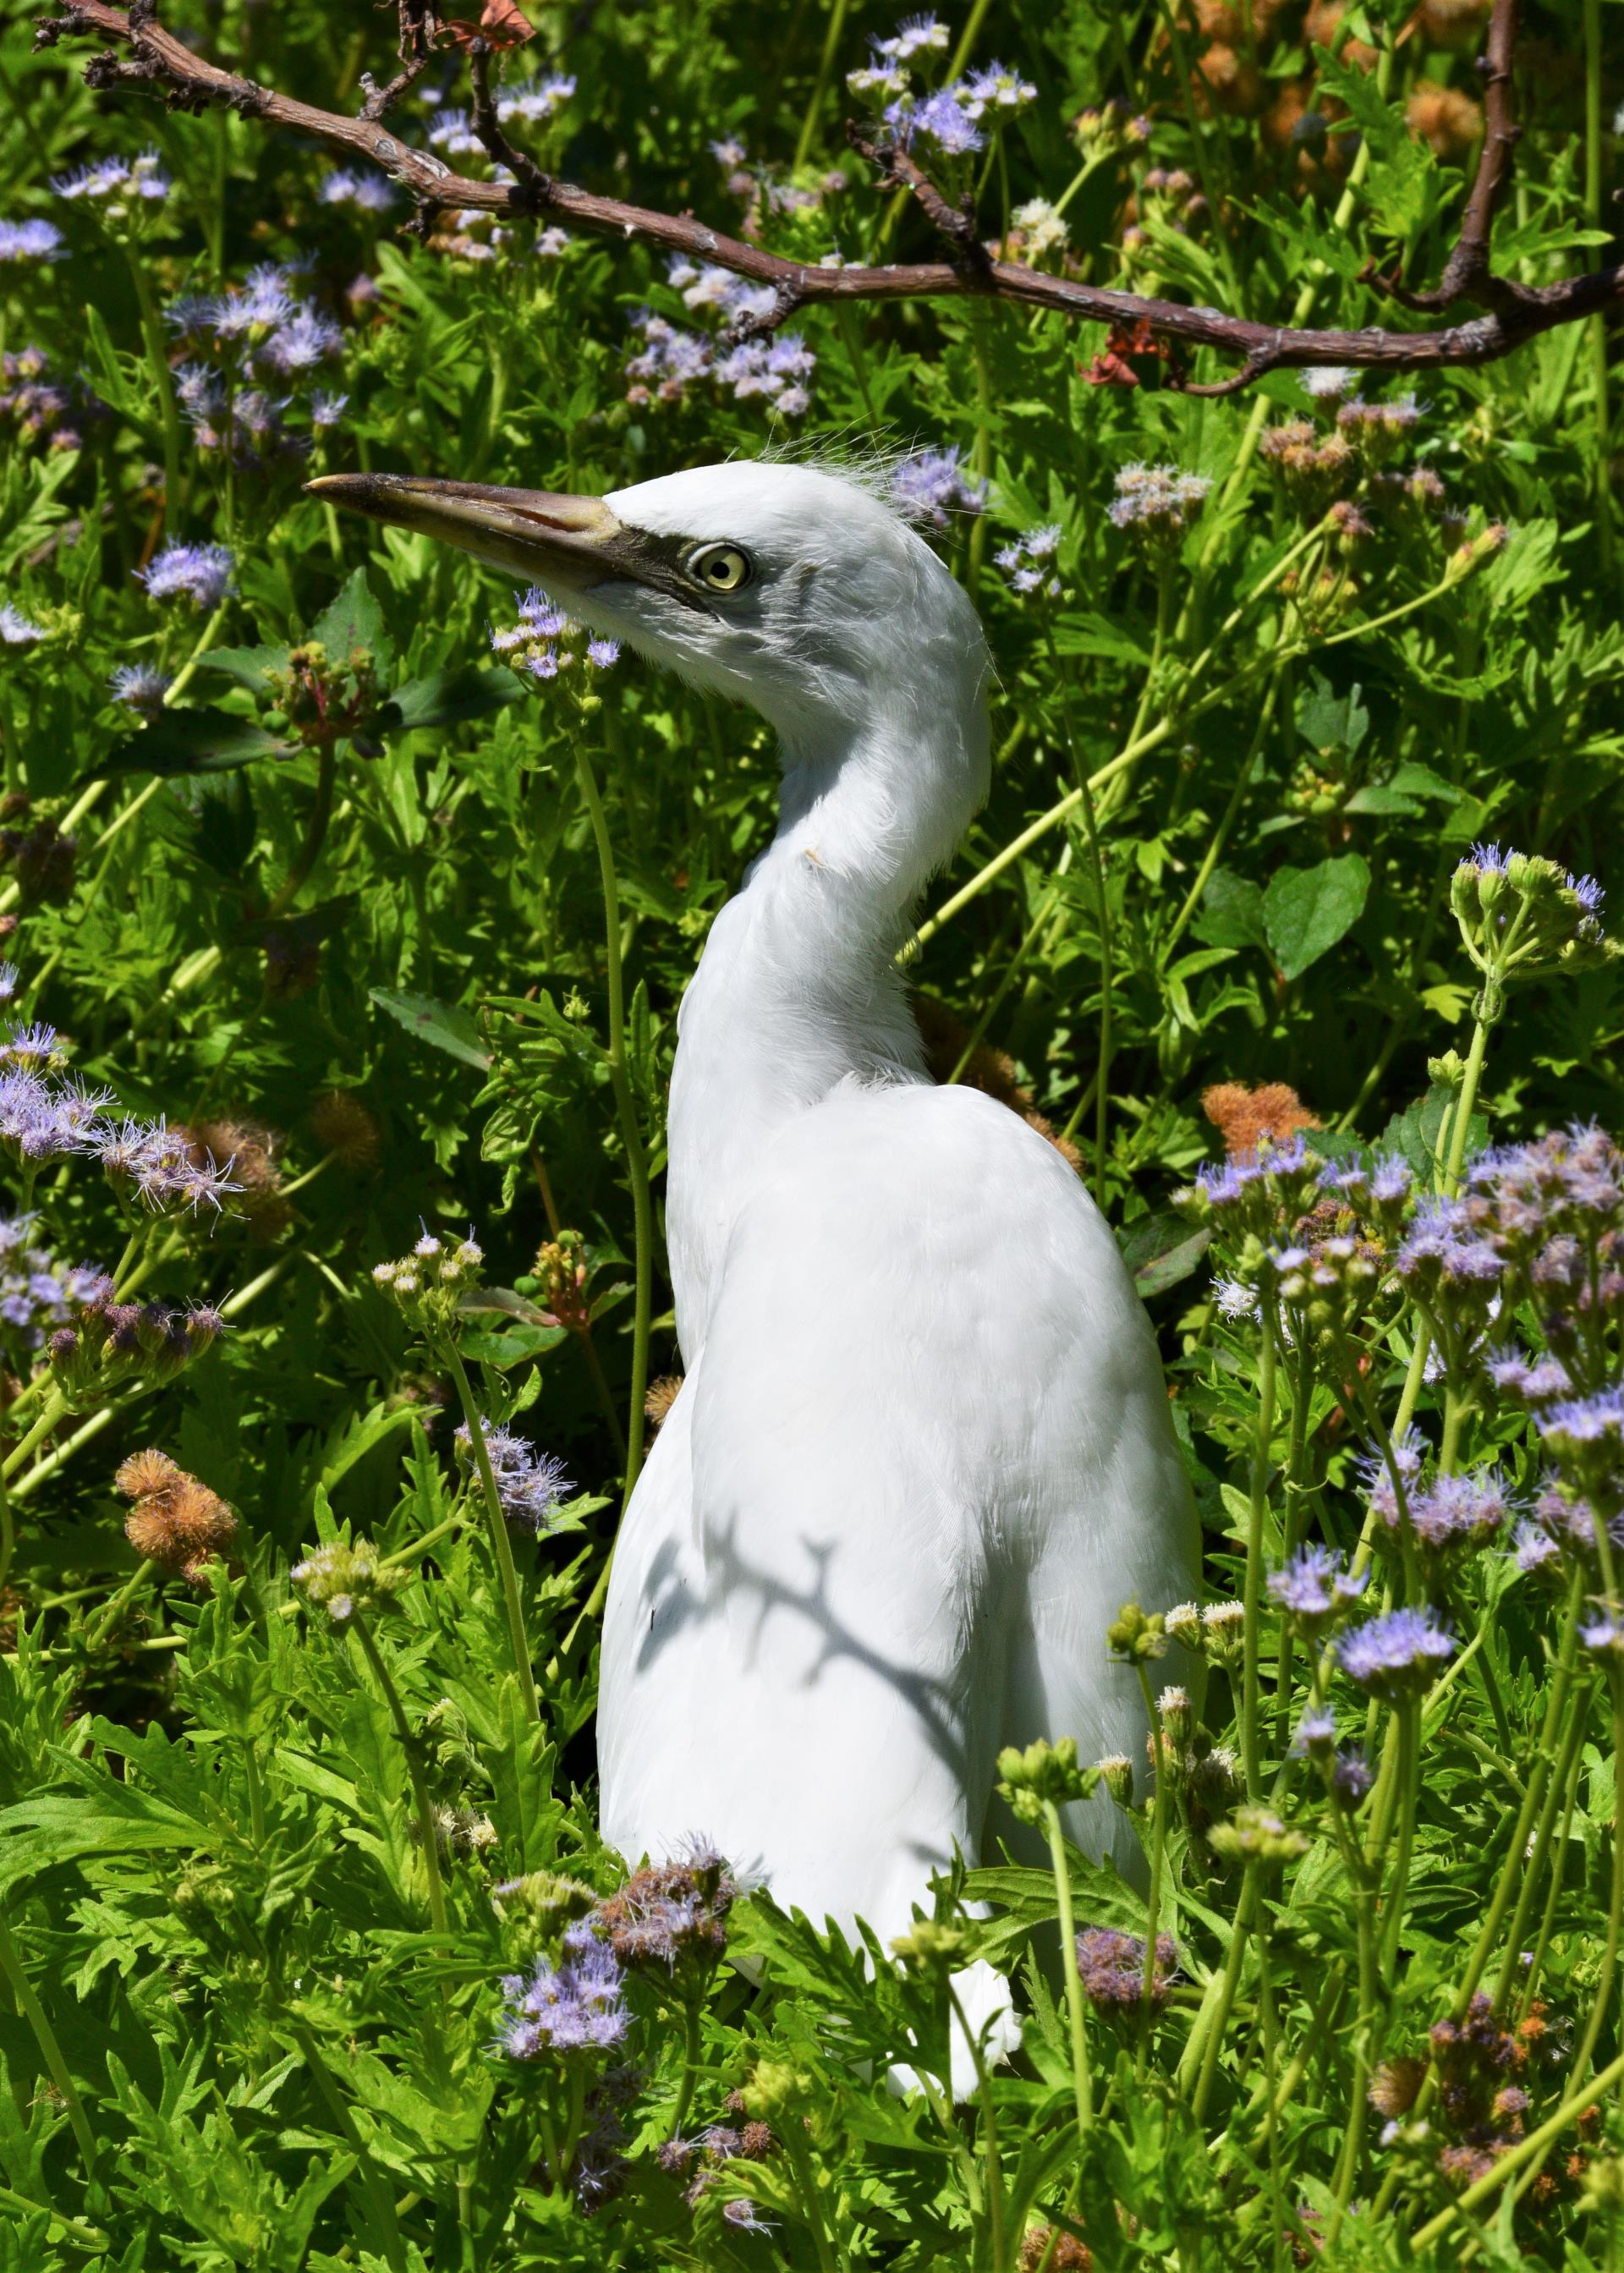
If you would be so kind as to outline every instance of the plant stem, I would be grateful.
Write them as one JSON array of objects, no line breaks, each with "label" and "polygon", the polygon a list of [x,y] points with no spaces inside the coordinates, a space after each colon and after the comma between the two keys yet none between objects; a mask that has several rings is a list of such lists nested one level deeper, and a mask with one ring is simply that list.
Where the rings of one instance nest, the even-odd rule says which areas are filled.
[{"label": "plant stem", "polygon": [[318,860],[331,821],[337,769],[336,738],[323,740],[318,746],[318,774],[314,796],[301,848],[292,868],[266,910],[267,919],[280,916],[290,905]]},{"label": "plant stem", "polygon": [[1201,2123],[1216,2073],[1227,2021],[1234,2001],[1253,1917],[1260,1895],[1258,1865],[1249,1860],[1244,1867],[1242,1886],[1223,1970],[1209,1987],[1181,2059],[1177,2082],[1183,2082],[1199,2052],[1200,2069],[1190,2104],[1194,2122]]},{"label": "plant stem", "polygon": [[155,1572],[158,1567],[152,1560],[143,1559],[124,1584],[105,1607],[102,1616],[86,1638],[86,1647],[93,1651],[101,1646],[117,1624],[122,1612]]},{"label": "plant stem", "polygon": [[1151,1697],[1148,1671],[1143,1659],[1138,1661],[1136,1668],[1151,1731],[1156,1774],[1152,1823],[1150,1884],[1149,1892],[1140,2018],[1141,2035],[1135,2068],[1142,2076],[1147,2061],[1152,2015],[1165,1848],[1166,1812],[1171,1779],[1166,1757],[1167,1737]]},{"label": "plant stem", "polygon": [[449,1930],[434,1818],[415,1744],[398,1691],[364,1615],[356,1609],[349,1622],[384,1698],[408,1768],[428,1881],[429,1907],[435,1931],[444,1935]]},{"label": "plant stem", "polygon": [[792,164],[797,169],[807,162],[827,86],[838,53],[848,11],[849,0],[834,0],[812,90],[797,138]]},{"label": "plant stem", "polygon": [[605,962],[608,1024],[607,1062],[615,1095],[633,1205],[635,1244],[634,1332],[622,1511],[627,1506],[641,1467],[646,1422],[645,1406],[652,1314],[653,1215],[647,1162],[627,1067],[618,888],[613,851],[598,785],[583,737],[576,737],[577,772],[596,846],[605,914]]},{"label": "plant stem", "polygon": [[163,433],[165,468],[164,530],[172,536],[185,504],[185,490],[182,469],[182,424],[171,375],[161,316],[150,278],[134,244],[127,243],[123,247],[137,298],[142,334],[159,399]]},{"label": "plant stem", "polygon": [[1092,2119],[1092,2086],[1087,2042],[1084,1992],[1076,1958],[1075,1933],[1069,1872],[1066,1859],[1063,1830],[1058,1807],[1051,1800],[1044,1802],[1044,1813],[1055,1883],[1061,1947],[1061,1962],[1067,2007],[1076,2115],[1080,2147],[1085,2140]]},{"label": "plant stem", "polygon": [[1624,1823],[1620,1812],[1620,1777],[1624,1775],[1624,1675],[1614,1662],[1609,1663],[1608,1677],[1611,1706],[1614,1779],[1612,1830],[1612,1863],[1607,1928],[1600,1974],[1590,2000],[1590,2010],[1585,2031],[1568,2072],[1575,2082],[1583,2079],[1611,2006],[1624,1921]]},{"label": "plant stem", "polygon": [[977,2075],[983,2127],[983,2142],[986,2172],[985,2194],[991,2256],[991,2273],[1006,2273],[1003,2188],[997,2119],[993,2102],[991,2078],[979,2041],[970,2029],[961,2001],[949,1977],[947,1988],[950,2007],[967,2044]]},{"label": "plant stem", "polygon": [[519,1584],[506,1524],[486,1444],[482,1414],[477,1410],[464,1363],[454,1343],[447,1342],[444,1349],[459,1395],[481,1480],[489,1535],[505,1602],[512,1650],[526,1708],[531,1717],[539,1717],[539,1707]]},{"label": "plant stem", "polygon": [[29,1979],[11,1935],[4,1904],[0,1902],[0,1968],[24,2016],[28,2022],[53,2084],[63,2103],[90,2181],[99,2186],[99,2157],[96,2141],[86,2110],[52,2025]]},{"label": "plant stem", "polygon": [[391,2273],[407,2273],[408,2262],[387,2180],[372,2157],[333,2077],[322,2058],[309,2028],[296,2020],[288,2024],[311,2076],[348,2149],[355,2157],[361,2180],[378,2225]]},{"label": "plant stem", "polygon": [[1253,1455],[1243,1599],[1244,1625],[1242,1720],[1243,1767],[1248,1799],[1257,1801],[1261,1785],[1259,1739],[1260,1699],[1260,1648],[1264,1528],[1275,1414],[1276,1361],[1272,1301],[1266,1308],[1261,1345],[1259,1384],[1259,1413]]},{"label": "plant stem", "polygon": [[1400,1703],[1396,1709],[1397,1748],[1396,1780],[1398,1818],[1397,1846],[1383,1927],[1381,1956],[1383,1969],[1390,1977],[1396,1969],[1399,1939],[1411,1857],[1418,1795],[1418,1701],[1411,1698]]}]

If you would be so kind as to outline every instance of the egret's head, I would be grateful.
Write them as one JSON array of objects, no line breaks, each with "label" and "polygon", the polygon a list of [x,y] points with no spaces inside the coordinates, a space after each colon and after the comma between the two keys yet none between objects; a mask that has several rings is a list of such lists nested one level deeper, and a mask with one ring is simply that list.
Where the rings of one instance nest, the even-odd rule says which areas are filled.
[{"label": "egret's head", "polygon": [[539,584],[591,630],[620,638],[652,659],[764,712],[792,744],[834,716],[862,716],[909,699],[976,703],[988,667],[980,626],[967,597],[921,537],[857,480],[795,463],[741,461],[685,470],[618,491],[603,499],[402,476],[326,476],[309,486],[333,502],[446,541],[525,582]]}]

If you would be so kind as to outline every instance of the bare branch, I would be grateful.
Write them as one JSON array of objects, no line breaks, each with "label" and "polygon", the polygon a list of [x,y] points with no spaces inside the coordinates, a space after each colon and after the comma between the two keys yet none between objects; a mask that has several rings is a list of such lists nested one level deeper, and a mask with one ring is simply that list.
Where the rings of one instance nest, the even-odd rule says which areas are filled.
[{"label": "bare branch", "polygon": [[427,69],[440,27],[438,0],[398,0],[399,26],[398,53],[403,69],[382,88],[376,87],[370,74],[363,74],[362,82],[366,96],[361,113],[362,119],[374,123],[382,119],[394,101],[410,88]]},{"label": "bare branch", "polygon": [[1518,26],[1519,0],[1494,0],[1485,49],[1478,66],[1485,83],[1485,133],[1477,171],[1463,214],[1459,236],[1436,287],[1420,293],[1407,289],[1394,277],[1375,277],[1379,289],[1410,310],[1437,311],[1462,299],[1500,311],[1512,307],[1528,298],[1528,289],[1493,273],[1490,264],[1490,243],[1494,216],[1511,179],[1515,144],[1521,131],[1515,121],[1512,70]]},{"label": "bare branch", "polygon": [[1487,311],[1463,324],[1407,332],[1373,326],[1353,330],[1283,328],[1175,302],[1096,287],[968,249],[969,217],[950,204],[904,154],[875,150],[883,174],[908,188],[954,246],[951,260],[874,267],[810,267],[714,230],[688,214],[674,215],[605,197],[543,173],[502,135],[487,88],[483,101],[514,183],[468,178],[388,132],[375,118],[328,112],[256,85],[200,57],[138,8],[128,13],[103,0],[64,0],[67,13],[41,22],[36,38],[45,46],[67,34],[95,34],[130,43],[130,61],[101,54],[86,67],[93,85],[140,84],[186,109],[223,105],[372,161],[408,190],[423,214],[442,206],[557,220],[578,229],[685,255],[775,289],[775,312],[750,327],[768,330],[803,305],[987,296],[1130,330],[1237,358],[1240,368],[1223,381],[1187,387],[1192,394],[1231,394],[1276,369],[1344,365],[1395,374],[1483,364],[1502,357],[1538,334],[1624,306],[1624,264],[1538,288],[1515,285],[1488,272],[1488,232],[1510,165],[1509,41],[1515,31],[1515,0],[1496,0],[1489,53],[1490,124],[1461,240],[1444,275],[1455,297],[1474,297]]}]

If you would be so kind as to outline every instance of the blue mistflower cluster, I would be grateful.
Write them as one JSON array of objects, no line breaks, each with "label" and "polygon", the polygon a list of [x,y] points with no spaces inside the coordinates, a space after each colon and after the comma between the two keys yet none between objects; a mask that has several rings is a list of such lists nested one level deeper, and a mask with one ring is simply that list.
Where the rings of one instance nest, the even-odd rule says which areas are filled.
[{"label": "blue mistflower cluster", "polygon": [[[265,471],[279,461],[292,468],[309,448],[309,437],[288,429],[286,415],[304,387],[328,372],[342,357],[347,338],[341,325],[305,296],[304,279],[293,266],[266,262],[251,270],[243,284],[218,294],[180,296],[166,310],[166,320],[190,353],[173,376],[176,400],[201,452],[225,454],[240,466]],[[303,405],[315,427],[337,424],[347,397],[316,388]],[[327,178],[341,184],[342,200],[378,210],[371,176],[339,174]]]},{"label": "blue mistflower cluster", "polygon": [[[200,611],[216,608],[231,590],[235,565],[232,551],[223,544],[174,542],[163,547],[146,567],[134,572],[152,598],[159,602],[183,599]],[[120,700],[133,701],[131,696],[118,689]],[[151,684],[150,679],[142,681],[143,689]],[[143,703],[151,707],[144,693]]]},{"label": "blue mistflower cluster", "polygon": [[40,217],[18,221],[0,221],[0,264],[52,260],[60,256],[64,244],[62,233],[54,224]]},{"label": "blue mistflower cluster", "polygon": [[940,448],[928,448],[913,453],[894,467],[889,485],[890,502],[910,518],[937,528],[946,528],[953,512],[979,513],[987,506],[988,486],[965,466],[958,445]]},{"label": "blue mistflower cluster", "polygon": [[556,1967],[539,1957],[530,1976],[505,1976],[500,1984],[507,2005],[498,2025],[495,2048],[513,2060],[528,2063],[541,2059],[591,2056],[612,2050],[624,2041],[630,2021],[624,2002],[624,1976],[613,1951],[584,1920],[565,1929],[560,1962]]},{"label": "blue mistflower cluster", "polygon": [[[797,332],[733,340],[685,329],[648,309],[633,319],[641,346],[625,365],[629,402],[680,401],[691,386],[704,381],[729,389],[734,401],[759,400],[786,417],[802,417],[811,407],[810,382],[816,369],[816,356]],[[691,310],[713,313],[731,329],[771,320],[776,307],[776,290],[679,254],[670,257],[667,280]]]},{"label": "blue mistflower cluster", "polygon": [[[525,1439],[482,1418],[481,1428],[504,1514],[514,1527],[539,1534],[548,1530],[573,1484],[560,1459],[538,1452]],[[473,1465],[473,1441],[466,1422],[457,1429],[454,1438],[460,1459]]]},{"label": "blue mistflower cluster", "polygon": [[34,1241],[38,1217],[33,1213],[0,1219],[0,1324],[30,1350],[40,1346],[49,1331],[68,1324],[75,1305],[91,1302],[103,1294],[110,1285],[103,1273],[89,1266],[71,1268],[64,1265]]},{"label": "blue mistflower cluster", "polygon": [[904,146],[917,138],[928,141],[939,155],[951,157],[974,153],[985,146],[982,123],[1001,113],[1014,113],[1036,98],[1037,89],[1018,71],[995,62],[936,89],[922,93],[914,87],[911,68],[918,59],[946,51],[950,41],[947,27],[932,15],[907,19],[892,36],[873,42],[869,64],[846,75],[849,92],[872,98],[884,98],[883,123]]},{"label": "blue mistflower cluster", "polygon": [[1455,1652],[1455,1642],[1433,1610],[1403,1606],[1345,1632],[1336,1644],[1337,1660],[1346,1675],[1368,1694],[1392,1701],[1420,1693]]},{"label": "blue mistflower cluster", "polygon": [[[519,620],[515,625],[491,628],[489,640],[492,649],[509,667],[538,680],[550,680],[576,660],[577,626],[551,597],[539,587],[531,587],[517,602]],[[618,660],[621,647],[617,640],[594,635],[586,641],[584,650],[587,662],[596,669],[610,669]]]}]

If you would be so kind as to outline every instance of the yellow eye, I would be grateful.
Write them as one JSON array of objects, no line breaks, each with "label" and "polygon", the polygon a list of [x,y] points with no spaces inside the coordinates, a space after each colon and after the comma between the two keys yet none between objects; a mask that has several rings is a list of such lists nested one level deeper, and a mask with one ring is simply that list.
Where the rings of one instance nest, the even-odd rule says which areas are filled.
[{"label": "yellow eye", "polygon": [[748,558],[735,546],[716,544],[704,548],[693,555],[689,563],[690,574],[700,582],[715,592],[730,593],[743,588],[751,579],[752,566]]}]

